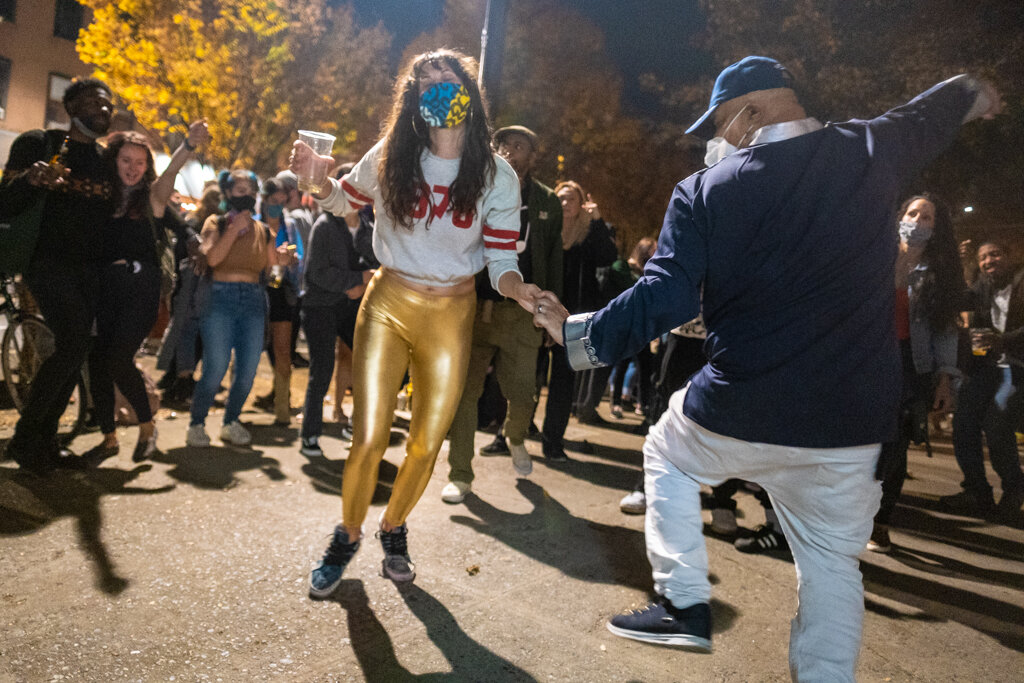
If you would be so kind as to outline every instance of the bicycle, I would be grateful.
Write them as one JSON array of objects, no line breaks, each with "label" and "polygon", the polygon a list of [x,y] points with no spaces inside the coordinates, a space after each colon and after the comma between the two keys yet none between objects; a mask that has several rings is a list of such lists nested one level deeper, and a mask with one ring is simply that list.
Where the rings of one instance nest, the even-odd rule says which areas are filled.
[{"label": "bicycle", "polygon": [[[41,365],[55,350],[54,336],[42,318],[28,310],[23,301],[28,299],[26,287],[9,275],[0,274],[0,314],[6,326],[0,341],[0,369],[14,408],[21,413],[27,400],[32,383]],[[79,373],[75,388],[66,408],[59,421],[58,437],[63,444],[67,444],[84,429],[88,411],[88,397],[84,373]]]}]

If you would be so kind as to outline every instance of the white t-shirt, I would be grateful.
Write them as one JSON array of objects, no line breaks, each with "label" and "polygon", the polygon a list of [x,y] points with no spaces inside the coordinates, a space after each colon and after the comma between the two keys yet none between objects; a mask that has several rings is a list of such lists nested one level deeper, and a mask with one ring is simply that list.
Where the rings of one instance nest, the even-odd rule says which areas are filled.
[{"label": "white t-shirt", "polygon": [[517,174],[504,159],[495,154],[496,172],[491,183],[486,186],[473,214],[469,216],[455,216],[449,206],[448,192],[458,173],[460,160],[441,158],[424,149],[420,161],[425,183],[431,190],[430,198],[423,197],[415,212],[411,228],[394,222],[384,209],[378,174],[379,159],[384,140],[380,140],[340,182],[331,178],[332,192],[320,204],[322,208],[336,215],[343,215],[371,203],[377,207],[373,243],[375,255],[382,265],[419,284],[437,286],[451,285],[477,273],[486,265],[491,283],[496,290],[499,278],[507,271],[519,272],[516,245],[520,229],[520,188]]}]

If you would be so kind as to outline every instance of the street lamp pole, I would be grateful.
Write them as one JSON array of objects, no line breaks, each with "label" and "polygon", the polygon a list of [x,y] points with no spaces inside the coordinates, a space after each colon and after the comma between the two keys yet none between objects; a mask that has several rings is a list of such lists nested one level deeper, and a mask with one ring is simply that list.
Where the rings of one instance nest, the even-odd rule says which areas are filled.
[{"label": "street lamp pole", "polygon": [[481,38],[480,71],[477,84],[487,93],[492,116],[499,109],[501,102],[501,75],[505,43],[506,22],[509,4],[508,0],[487,0],[484,22]]}]

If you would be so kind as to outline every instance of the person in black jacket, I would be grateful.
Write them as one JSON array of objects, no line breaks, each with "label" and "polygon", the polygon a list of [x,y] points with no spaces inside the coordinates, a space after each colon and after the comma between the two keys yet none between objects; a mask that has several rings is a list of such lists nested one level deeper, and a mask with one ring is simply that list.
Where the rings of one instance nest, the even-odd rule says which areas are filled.
[{"label": "person in black jacket", "polygon": [[981,275],[971,289],[974,304],[971,325],[972,354],[968,369],[968,378],[961,389],[953,422],[953,439],[955,456],[964,476],[961,492],[940,498],[942,506],[955,511],[982,514],[991,513],[995,507],[992,489],[985,476],[982,442],[984,432],[992,466],[1001,479],[1003,493],[996,511],[1004,520],[1013,521],[1019,517],[1024,498],[1024,473],[1021,468],[1015,433],[1024,409],[1020,388],[1024,380],[1024,269],[1013,270],[1004,244],[989,239],[980,245],[977,254]]},{"label": "person in black jacket", "polygon": [[[601,217],[598,207],[575,181],[563,181],[556,186],[555,191],[561,202],[563,214],[563,303],[570,312],[577,313],[602,307],[606,302],[597,279],[597,268],[612,266],[618,255],[617,250],[609,227]],[[550,376],[545,416],[542,432],[542,448],[544,456],[550,461],[558,462],[567,460],[563,445],[563,439],[571,411],[574,392],[574,374],[561,350],[556,348],[550,359]]]},{"label": "person in black jacket", "polygon": [[111,89],[100,80],[88,79],[75,82],[65,92],[62,102],[72,121],[70,130],[34,130],[23,133],[13,142],[0,186],[0,206],[4,215],[16,215],[27,209],[43,192],[46,196],[37,244],[23,277],[54,336],[55,351],[39,367],[7,453],[23,468],[43,476],[58,467],[79,466],[85,462],[60,449],[56,437],[59,422],[77,382],[79,372],[89,352],[104,245],[96,236],[113,214],[111,171],[102,159],[102,149],[96,140],[108,132],[113,110]]}]

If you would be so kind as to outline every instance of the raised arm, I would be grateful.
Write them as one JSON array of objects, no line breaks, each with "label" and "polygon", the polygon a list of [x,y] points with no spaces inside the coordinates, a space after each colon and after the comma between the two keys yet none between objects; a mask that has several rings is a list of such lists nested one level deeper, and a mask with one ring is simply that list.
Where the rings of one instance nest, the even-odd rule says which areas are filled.
[{"label": "raised arm", "polygon": [[172,155],[168,166],[151,186],[150,197],[153,213],[156,218],[162,217],[168,201],[174,190],[174,184],[177,174],[194,153],[197,147],[209,141],[210,137],[205,120],[200,120],[190,125],[188,134]]}]

